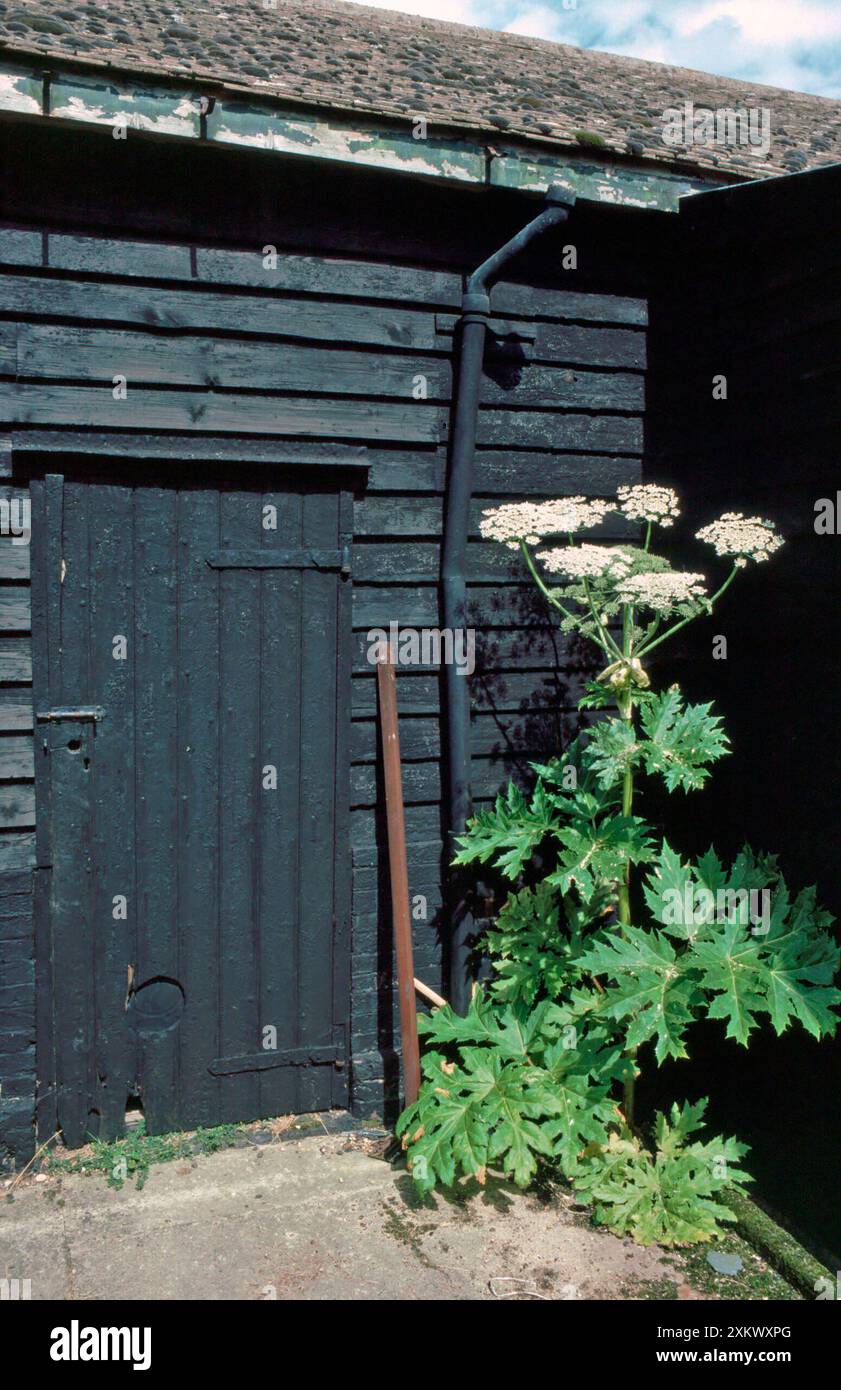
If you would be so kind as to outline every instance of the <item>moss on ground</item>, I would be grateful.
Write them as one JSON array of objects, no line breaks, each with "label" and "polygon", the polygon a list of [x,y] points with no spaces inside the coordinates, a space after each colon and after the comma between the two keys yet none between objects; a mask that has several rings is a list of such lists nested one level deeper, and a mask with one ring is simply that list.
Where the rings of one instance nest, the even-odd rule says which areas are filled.
[{"label": "moss on ground", "polygon": [[728,1202],[738,1218],[739,1228],[747,1243],[760,1255],[780,1271],[785,1280],[797,1290],[800,1297],[810,1299],[815,1298],[822,1281],[833,1278],[832,1272],[803,1247],[798,1240],[776,1222],[745,1193],[731,1189],[728,1194]]},{"label": "moss on ground", "polygon": [[[696,1247],[680,1252],[680,1264],[685,1274],[685,1281],[698,1291],[724,1300],[775,1301],[799,1301],[803,1296],[774,1269],[737,1232],[729,1232],[712,1246]],[[710,1248],[720,1253],[738,1255],[742,1261],[742,1269],[736,1276],[717,1273],[710,1265],[707,1259]]]},{"label": "moss on ground", "polygon": [[645,1280],[634,1278],[629,1279],[622,1287],[621,1294],[623,1298],[652,1301],[677,1301],[679,1296],[678,1285],[674,1280],[664,1277],[657,1280]]},{"label": "moss on ground", "polygon": [[395,1199],[386,1199],[384,1203],[385,1215],[383,1228],[385,1233],[409,1249],[422,1264],[431,1268],[431,1262],[425,1254],[422,1247],[422,1240],[436,1229],[435,1223],[416,1223]]}]

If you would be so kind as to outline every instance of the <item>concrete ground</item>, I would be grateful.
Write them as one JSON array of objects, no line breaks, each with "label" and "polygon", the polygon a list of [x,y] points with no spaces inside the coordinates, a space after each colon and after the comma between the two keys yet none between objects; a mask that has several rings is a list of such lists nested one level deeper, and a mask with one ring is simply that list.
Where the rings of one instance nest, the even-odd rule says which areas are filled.
[{"label": "concrete ground", "polygon": [[499,1185],[457,1204],[437,1197],[419,1205],[408,1177],[381,1159],[383,1144],[356,1134],[324,1134],[282,1143],[242,1147],[153,1167],[145,1188],[109,1189],[101,1175],[27,1175],[0,1204],[0,1278],[30,1279],[32,1299],[116,1300],[377,1300],[618,1299],[648,1297],[701,1297],[675,1257],[593,1230],[565,1196],[547,1202]]}]

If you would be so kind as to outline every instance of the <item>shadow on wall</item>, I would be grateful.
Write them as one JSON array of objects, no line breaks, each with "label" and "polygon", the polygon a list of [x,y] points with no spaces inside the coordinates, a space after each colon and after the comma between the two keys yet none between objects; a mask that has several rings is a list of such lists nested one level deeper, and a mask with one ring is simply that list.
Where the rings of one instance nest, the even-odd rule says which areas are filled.
[{"label": "shadow on wall", "polygon": [[[575,707],[586,682],[599,669],[586,643],[562,634],[539,594],[529,585],[490,587],[469,616],[477,631],[476,666],[472,679],[474,801],[477,808],[487,803],[512,780],[527,789],[535,779],[530,763],[557,756],[576,736],[583,724]],[[424,978],[447,997],[446,946],[452,915],[468,910],[475,923],[473,942],[481,933],[483,922],[500,908],[512,886],[497,874],[470,867],[457,878],[448,871],[446,803],[441,808],[440,836],[444,847],[438,866],[438,881],[452,888],[446,904],[439,900],[430,918],[413,926],[417,959],[425,964],[435,941],[435,979]],[[399,1013],[396,993],[390,881],[387,868],[379,875],[377,913],[377,1042],[385,1079],[385,1116],[393,1122],[400,1106]],[[388,846],[381,758],[377,761],[376,837],[379,863],[388,865]],[[427,870],[413,868],[413,845],[408,846],[411,892],[416,873],[422,877]],[[441,779],[446,780],[446,749],[442,748]],[[512,579],[522,577],[516,559],[511,566]]]}]

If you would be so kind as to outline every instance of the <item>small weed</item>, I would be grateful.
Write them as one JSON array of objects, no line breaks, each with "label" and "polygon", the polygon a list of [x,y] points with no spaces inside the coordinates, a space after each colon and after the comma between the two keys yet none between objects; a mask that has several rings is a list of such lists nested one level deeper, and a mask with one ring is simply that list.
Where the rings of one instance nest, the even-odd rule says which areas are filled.
[{"label": "small weed", "polygon": [[323,1121],[316,1115],[297,1117],[293,1124],[293,1128],[299,1131],[308,1131],[323,1128]]},{"label": "small weed", "polygon": [[192,1157],[196,1154],[209,1154],[233,1145],[242,1127],[237,1125],[225,1124],[211,1128],[199,1128],[193,1134],[179,1133],[160,1136],[146,1135],[145,1122],[141,1120],[125,1137],[111,1142],[93,1140],[89,1146],[68,1158],[51,1153],[45,1161],[44,1168],[46,1172],[91,1175],[95,1173],[106,1175],[108,1185],[119,1191],[128,1179],[134,1177],[137,1190],[143,1189],[152,1165]]},{"label": "small weed", "polygon": [[192,1138],[192,1148],[194,1153],[209,1154],[234,1145],[238,1136],[242,1131],[242,1126],[235,1124],[223,1124],[218,1126],[206,1129],[200,1128],[196,1130]]}]

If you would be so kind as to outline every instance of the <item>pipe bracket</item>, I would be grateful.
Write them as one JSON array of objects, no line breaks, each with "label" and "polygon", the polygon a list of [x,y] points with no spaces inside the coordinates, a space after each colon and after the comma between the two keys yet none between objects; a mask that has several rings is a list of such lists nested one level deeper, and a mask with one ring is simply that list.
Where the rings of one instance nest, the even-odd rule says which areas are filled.
[{"label": "pipe bracket", "polygon": [[490,316],[490,296],[486,293],[466,291],[462,297],[462,314],[476,314]]}]

